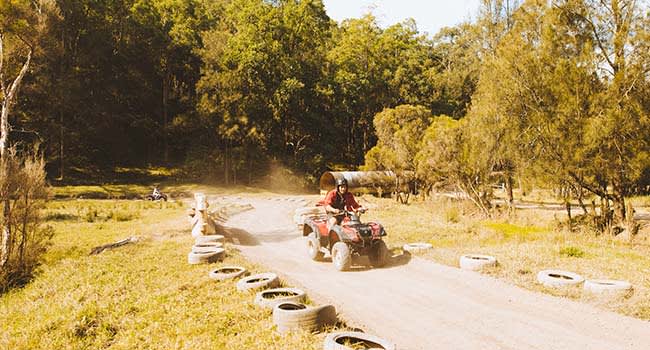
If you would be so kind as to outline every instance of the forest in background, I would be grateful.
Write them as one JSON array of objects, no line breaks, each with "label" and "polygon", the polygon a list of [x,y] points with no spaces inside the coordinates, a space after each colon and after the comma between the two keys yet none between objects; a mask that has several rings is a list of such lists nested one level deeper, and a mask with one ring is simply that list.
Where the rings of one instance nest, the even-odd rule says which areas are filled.
[{"label": "forest in background", "polygon": [[[186,175],[227,184],[250,184],[273,163],[304,173],[307,182],[315,180],[325,170],[338,167],[389,170],[412,177],[426,190],[454,187],[464,191],[487,216],[492,208],[491,185],[505,183],[511,204],[513,185],[532,181],[554,189],[566,203],[577,199],[585,213],[597,211],[592,196],[600,198],[599,209],[607,222],[622,222],[631,215],[624,198],[649,191],[650,89],[650,22],[647,2],[630,0],[482,1],[475,20],[442,30],[431,38],[421,34],[412,19],[382,29],[372,14],[338,23],[329,18],[321,0],[179,0],[51,1],[1,0],[0,11],[5,50],[4,80],[17,76],[27,56],[32,59],[9,117],[11,144],[27,150],[39,143],[50,179],[90,179],[119,167],[168,166],[184,168]],[[31,19],[38,4],[50,3],[38,21]]]},{"label": "forest in background", "polygon": [[[183,166],[195,173],[226,183],[246,183],[271,159],[315,176],[333,164],[362,165],[365,153],[376,143],[373,116],[385,108],[405,104],[424,105],[433,115],[444,114],[459,118],[464,117],[478,78],[478,58],[472,48],[474,32],[470,24],[444,30],[432,39],[420,34],[412,20],[382,29],[371,14],[338,24],[329,18],[321,1],[187,0],[64,1],[56,1],[56,10],[37,40],[38,45],[11,116],[11,140],[24,147],[39,143],[47,161],[48,174],[52,178],[81,177],[74,171],[94,169],[98,172],[126,166]],[[13,77],[26,57],[22,42],[5,34],[5,52],[10,56],[5,78]],[[4,21],[20,20],[21,13],[10,8],[22,6],[29,12],[30,1],[3,1]],[[11,31],[9,24],[2,31]]]}]

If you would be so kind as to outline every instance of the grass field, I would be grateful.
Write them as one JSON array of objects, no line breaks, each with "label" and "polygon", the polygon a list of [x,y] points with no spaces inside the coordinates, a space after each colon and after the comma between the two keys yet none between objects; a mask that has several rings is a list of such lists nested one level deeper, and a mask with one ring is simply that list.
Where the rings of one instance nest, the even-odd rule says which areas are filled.
[{"label": "grass field", "polygon": [[[324,335],[297,331],[282,337],[274,331],[270,313],[252,304],[254,295],[237,292],[234,282],[216,282],[208,278],[208,270],[223,265],[243,265],[253,272],[264,272],[261,267],[246,262],[231,248],[224,263],[208,265],[188,265],[187,255],[193,242],[185,215],[185,206],[180,203],[156,203],[141,201],[109,200],[58,200],[50,203],[46,215],[57,233],[43,264],[33,281],[25,287],[0,296],[0,349],[279,349],[320,349]],[[131,236],[139,236],[139,242],[89,256],[92,247],[113,242]]]},{"label": "grass field", "polygon": [[[614,311],[650,321],[650,241],[647,229],[634,238],[632,242],[622,242],[610,236],[581,232],[571,232],[558,228],[564,213],[545,210],[518,210],[514,216],[486,220],[474,215],[472,207],[462,203],[445,199],[401,205],[392,200],[365,196],[362,201],[375,208],[363,220],[378,219],[387,229],[389,246],[395,248],[411,242],[429,242],[434,247],[420,256],[449,266],[459,266],[459,256],[466,254],[484,254],[496,256],[499,265],[483,272],[524,288],[580,300]],[[536,273],[546,269],[561,269],[578,273],[587,279],[617,279],[630,281],[635,289],[633,296],[626,299],[613,301],[598,299],[583,294],[579,288],[559,290],[544,287],[536,283]]]},{"label": "grass field", "polygon": [[[219,283],[207,278],[208,270],[223,265],[243,265],[253,272],[263,272],[263,268],[248,263],[231,248],[224,263],[197,266],[187,264],[187,254],[193,241],[185,215],[186,206],[180,202],[149,202],[140,200],[90,199],[89,193],[103,193],[99,198],[125,198],[149,191],[142,185],[116,185],[112,186],[74,186],[54,188],[60,199],[49,203],[45,214],[56,233],[43,264],[30,284],[0,296],[0,349],[320,349],[324,335],[297,331],[283,337],[275,332],[268,312],[253,305],[253,295],[238,293],[233,282]],[[573,233],[557,228],[563,212],[528,210],[517,211],[514,217],[485,220],[473,215],[474,208],[461,202],[439,200],[401,205],[391,200],[364,196],[360,201],[372,208],[363,220],[378,219],[387,229],[389,246],[397,249],[407,242],[430,242],[435,248],[420,256],[451,266],[457,266],[460,255],[470,253],[495,255],[500,265],[483,272],[525,288],[579,300],[641,319],[650,319],[650,240],[644,231],[630,243],[591,233]],[[632,297],[612,302],[585,297],[579,289],[553,290],[538,285],[535,280],[537,271],[551,268],[570,270],[589,278],[628,279],[636,289]],[[132,236],[140,237],[139,242],[89,256],[91,248]],[[171,185],[162,189],[177,196],[195,191],[216,192],[216,188],[194,185]],[[241,192],[269,193],[258,189],[234,188],[217,192],[225,194]],[[640,204],[648,199],[638,198]]]}]

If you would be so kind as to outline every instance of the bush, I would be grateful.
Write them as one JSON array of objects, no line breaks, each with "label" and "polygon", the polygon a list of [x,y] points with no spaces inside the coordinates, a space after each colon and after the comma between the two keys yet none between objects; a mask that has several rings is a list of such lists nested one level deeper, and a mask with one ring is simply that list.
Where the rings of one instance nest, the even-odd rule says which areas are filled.
[{"label": "bush", "polygon": [[565,247],[561,248],[559,252],[561,256],[570,257],[574,257],[579,258],[584,257],[585,253],[584,251],[583,251],[579,248],[571,246],[567,247]]},{"label": "bush", "polygon": [[0,160],[0,206],[3,210],[0,216],[0,230],[2,230],[2,238],[0,242],[0,291],[5,291],[9,288],[26,283],[39,263],[53,234],[53,230],[49,227],[42,226],[42,213],[49,194],[45,179],[44,162],[42,158],[33,154],[20,158],[13,150],[7,152],[4,158]]}]

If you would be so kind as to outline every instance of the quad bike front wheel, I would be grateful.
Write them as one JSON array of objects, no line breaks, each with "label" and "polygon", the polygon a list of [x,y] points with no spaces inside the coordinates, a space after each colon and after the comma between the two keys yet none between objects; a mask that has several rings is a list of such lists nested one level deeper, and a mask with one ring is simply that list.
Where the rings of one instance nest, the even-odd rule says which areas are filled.
[{"label": "quad bike front wheel", "polygon": [[311,232],[307,237],[307,242],[308,254],[310,258],[311,259],[315,261],[321,261],[323,258],[324,253],[320,251],[321,246],[318,238],[316,232]]},{"label": "quad bike front wheel", "polygon": [[346,243],[338,241],[334,244],[332,248],[332,260],[337,270],[342,271],[350,270],[349,269],[351,265],[351,252],[349,247]]},{"label": "quad bike front wheel", "polygon": [[373,248],[370,252],[369,257],[370,263],[375,267],[383,267],[387,264],[388,260],[388,256],[389,254],[387,246],[383,240],[380,240],[375,243]]}]

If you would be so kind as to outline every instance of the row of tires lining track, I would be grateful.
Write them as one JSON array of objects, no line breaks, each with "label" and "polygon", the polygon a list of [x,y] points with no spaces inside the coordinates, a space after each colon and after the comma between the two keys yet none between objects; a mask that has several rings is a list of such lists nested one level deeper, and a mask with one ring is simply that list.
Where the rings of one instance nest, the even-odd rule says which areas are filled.
[{"label": "row of tires lining track", "polygon": [[[538,283],[550,288],[562,288],[582,285],[585,292],[594,295],[601,295],[607,297],[630,297],[633,292],[633,286],[627,281],[604,279],[593,279],[587,280],[578,274],[568,271],[552,269],[538,272],[537,279]],[[461,269],[475,271],[479,271],[485,268],[498,266],[497,260],[494,256],[475,254],[466,254],[459,257],[459,265]],[[421,252],[432,248],[432,245],[427,243],[408,243],[403,246],[403,250],[407,251],[411,253]]]},{"label": "row of tires lining track", "polygon": [[[226,282],[236,280],[236,288],[243,293],[249,293],[256,292],[253,302],[264,309],[272,310],[272,320],[278,332],[283,334],[296,329],[302,329],[313,332],[319,332],[338,323],[338,318],[334,306],[330,305],[310,306],[305,304],[307,296],[305,292],[297,288],[283,288],[277,274],[269,272],[252,275],[244,268],[239,266],[223,266],[209,271],[208,277],[216,281]],[[381,338],[360,332],[333,332],[326,335],[322,348],[326,350],[367,349],[395,349],[395,345]],[[216,234],[197,236],[188,256],[188,264],[208,264],[225,260],[224,235]],[[214,222],[225,223],[233,211],[221,208],[211,212],[210,217]],[[243,210],[233,212],[241,212],[253,208],[246,206],[239,206]],[[296,201],[301,204],[305,201]]]}]

